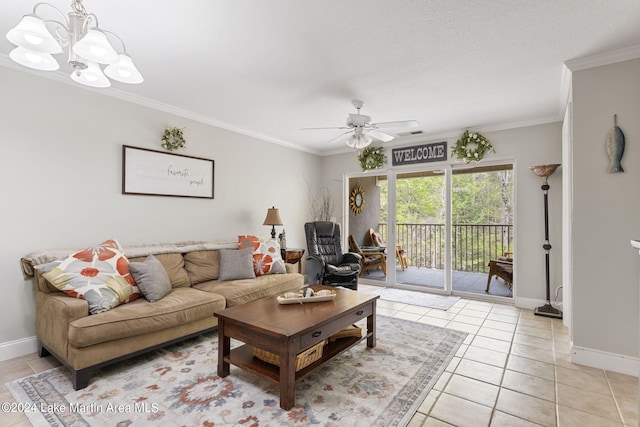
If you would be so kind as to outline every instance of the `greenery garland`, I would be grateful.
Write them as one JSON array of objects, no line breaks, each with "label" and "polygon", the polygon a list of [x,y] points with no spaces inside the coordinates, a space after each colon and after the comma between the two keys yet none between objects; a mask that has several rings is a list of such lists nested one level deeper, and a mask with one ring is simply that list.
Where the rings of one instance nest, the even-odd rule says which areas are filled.
[{"label": "greenery garland", "polygon": [[495,151],[490,141],[482,135],[476,132],[471,133],[467,129],[457,141],[452,151],[452,155],[455,154],[457,158],[463,160],[465,163],[476,162],[480,161],[488,151]]},{"label": "greenery garland", "polygon": [[162,139],[162,147],[170,151],[180,148],[184,148],[186,145],[186,141],[184,137],[183,132],[184,128],[171,127],[167,127],[164,132]]},{"label": "greenery garland", "polygon": [[377,169],[383,166],[383,164],[387,162],[387,158],[384,152],[384,147],[376,147],[370,146],[363,149],[361,153],[356,157],[360,163],[362,170],[365,171],[373,169]]}]

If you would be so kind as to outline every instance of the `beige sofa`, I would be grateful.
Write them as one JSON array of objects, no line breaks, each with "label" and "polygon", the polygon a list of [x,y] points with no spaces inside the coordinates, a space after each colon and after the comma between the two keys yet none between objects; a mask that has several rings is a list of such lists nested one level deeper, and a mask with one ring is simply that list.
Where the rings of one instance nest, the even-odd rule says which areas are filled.
[{"label": "beige sofa", "polygon": [[36,305],[36,328],[40,357],[51,354],[71,371],[74,390],[82,389],[88,385],[91,375],[99,368],[215,329],[218,322],[212,313],[227,307],[274,295],[303,286],[303,275],[293,272],[293,265],[287,264],[287,274],[270,274],[251,279],[224,281],[218,280],[219,264],[219,249],[212,249],[215,245],[192,244],[174,247],[147,247],[130,251],[139,257],[133,256],[125,249],[125,253],[131,262],[142,261],[147,254],[153,254],[162,263],[170,278],[172,289],[170,293],[152,304],[143,297],[100,314],[89,315],[87,301],[71,297],[52,286],[33,266],[57,257],[52,253],[28,256],[22,259],[23,271],[27,277],[31,274],[34,278]]}]

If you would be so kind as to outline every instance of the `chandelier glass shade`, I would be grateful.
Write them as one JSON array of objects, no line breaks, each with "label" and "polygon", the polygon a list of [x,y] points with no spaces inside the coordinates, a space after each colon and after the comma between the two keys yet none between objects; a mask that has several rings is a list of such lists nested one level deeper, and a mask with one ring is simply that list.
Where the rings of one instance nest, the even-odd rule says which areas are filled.
[{"label": "chandelier glass shade", "polygon": [[105,76],[97,63],[93,62],[87,62],[87,68],[82,70],[78,70],[74,71],[71,75],[71,79],[78,83],[88,86],[100,88],[110,87],[110,83],[106,76]]},{"label": "chandelier glass shade", "polygon": [[59,69],[59,64],[51,54],[44,52],[39,52],[20,47],[17,47],[10,52],[9,57],[15,62],[21,65],[31,68],[44,71],[54,71]]},{"label": "chandelier glass shade", "polygon": [[[9,57],[16,63],[37,70],[54,71],[59,69],[59,64],[51,54],[62,53],[65,46],[68,51],[68,62],[73,68],[71,79],[81,84],[93,87],[108,87],[112,84],[109,79],[131,84],[142,83],[144,79],[127,53],[124,43],[116,34],[99,28],[97,17],[84,9],[81,0],[73,0],[71,6],[73,10],[66,16],[54,6],[48,3],[38,3],[34,6],[32,14],[24,16],[18,25],[7,33],[6,38],[17,47],[10,52]],[[43,19],[37,12],[44,6],[51,8],[63,19]],[[121,43],[121,51],[116,51],[109,41],[107,34]],[[104,73],[99,64],[106,65]]]}]

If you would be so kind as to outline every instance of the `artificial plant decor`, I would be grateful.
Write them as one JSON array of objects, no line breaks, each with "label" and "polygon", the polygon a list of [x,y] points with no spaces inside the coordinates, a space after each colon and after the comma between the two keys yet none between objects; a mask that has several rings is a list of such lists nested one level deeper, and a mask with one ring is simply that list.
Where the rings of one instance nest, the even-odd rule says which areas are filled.
[{"label": "artificial plant decor", "polygon": [[495,152],[495,151],[490,141],[482,135],[476,132],[470,132],[466,130],[457,141],[452,150],[452,155],[456,155],[458,159],[462,160],[466,163],[477,162],[483,158],[486,152],[491,151]]},{"label": "artificial plant decor", "polygon": [[363,149],[357,158],[360,163],[362,170],[364,171],[381,168],[387,161],[387,157],[384,153],[384,147],[377,147],[371,146]]},{"label": "artificial plant decor", "polygon": [[186,141],[183,134],[184,128],[171,127],[167,127],[164,132],[161,146],[167,150],[172,151],[176,149],[183,148],[186,146]]}]

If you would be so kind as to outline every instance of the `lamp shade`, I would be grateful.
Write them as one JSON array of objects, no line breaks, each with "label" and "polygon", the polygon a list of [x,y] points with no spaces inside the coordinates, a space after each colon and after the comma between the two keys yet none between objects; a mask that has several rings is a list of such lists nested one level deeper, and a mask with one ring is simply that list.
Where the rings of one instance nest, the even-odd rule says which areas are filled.
[{"label": "lamp shade", "polygon": [[98,64],[94,62],[88,62],[88,67],[83,70],[76,70],[71,73],[71,78],[78,83],[88,86],[99,88],[105,88],[110,86],[112,84],[110,82],[103,73]]},{"label": "lamp shade", "polygon": [[116,62],[107,66],[104,71],[105,74],[112,79],[125,83],[134,84],[138,84],[143,82],[143,78],[142,76],[135,66],[131,58],[125,54],[119,54]]},{"label": "lamp shade", "polygon": [[105,33],[97,29],[90,29],[73,47],[73,51],[80,56],[90,61],[102,64],[110,64],[116,62],[118,58],[118,54],[113,48],[108,41]]},{"label": "lamp shade", "polygon": [[32,51],[53,54],[62,52],[61,46],[53,37],[46,27],[45,22],[33,15],[27,15],[22,18],[20,23],[6,34],[6,38],[15,45]]},{"label": "lamp shade", "polygon": [[263,223],[263,225],[273,225],[271,226],[279,225],[283,225],[282,221],[279,214],[279,210],[277,208],[273,207],[269,208],[267,214]]},{"label": "lamp shade", "polygon": [[530,167],[530,171],[531,169],[537,176],[541,177],[546,178],[552,175],[560,165],[561,164],[550,164],[546,165],[542,165],[534,166]]},{"label": "lamp shade", "polygon": [[10,52],[9,57],[15,62],[26,67],[39,70],[48,71],[54,71],[59,69],[59,63],[49,53],[33,51],[22,47],[16,47]]}]

